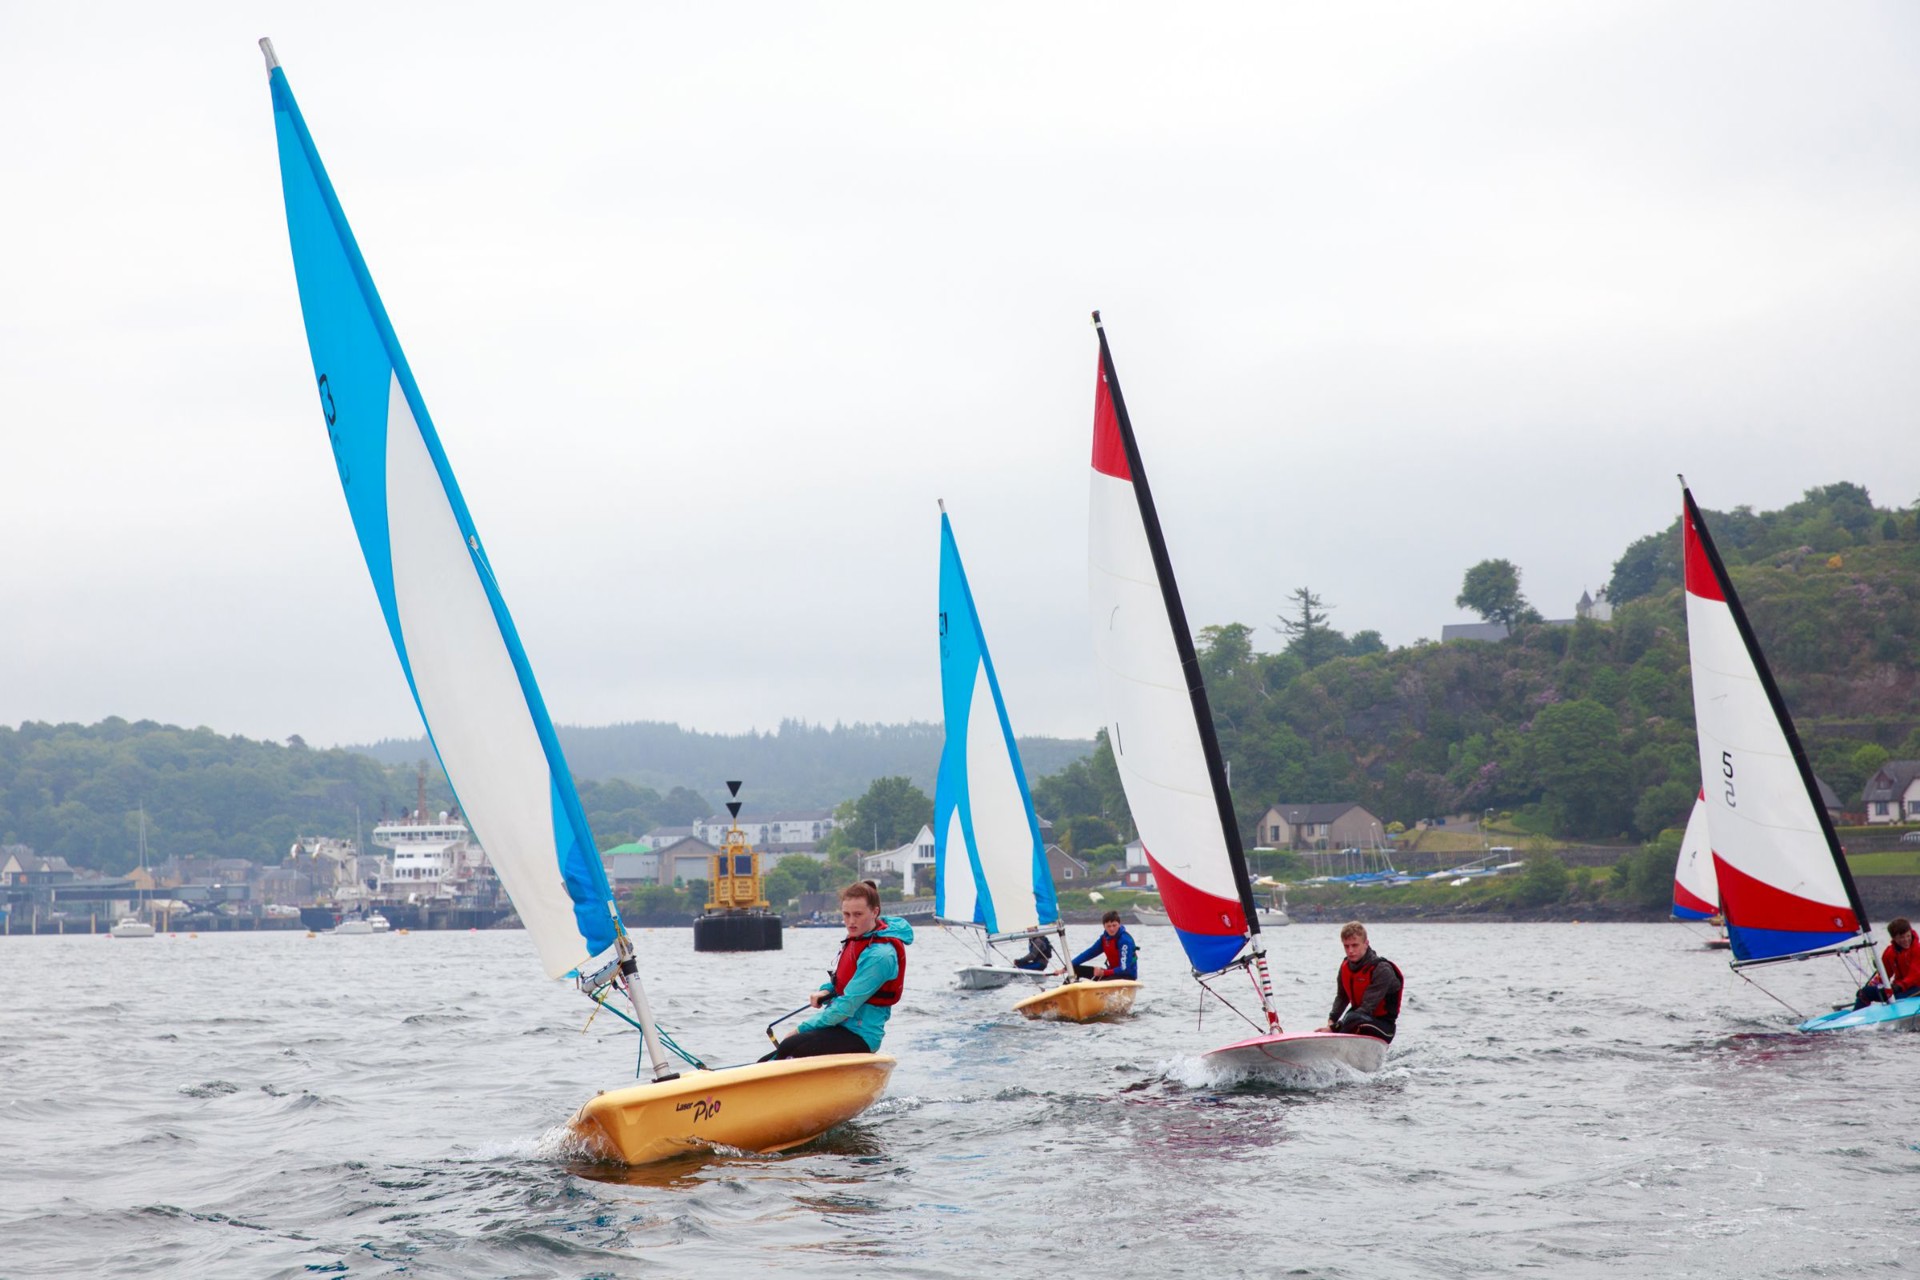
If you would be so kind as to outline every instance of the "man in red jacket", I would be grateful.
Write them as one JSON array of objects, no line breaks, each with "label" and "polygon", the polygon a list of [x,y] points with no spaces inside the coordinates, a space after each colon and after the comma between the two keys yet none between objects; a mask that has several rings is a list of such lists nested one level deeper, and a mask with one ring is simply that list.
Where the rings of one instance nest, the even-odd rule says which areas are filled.
[{"label": "man in red jacket", "polygon": [[1346,957],[1337,971],[1336,997],[1326,1027],[1328,1031],[1373,1036],[1390,1042],[1394,1038],[1403,989],[1403,977],[1395,963],[1380,956],[1371,948],[1365,927],[1357,921],[1344,925],[1340,935]]},{"label": "man in red jacket", "polygon": [[1876,974],[1857,994],[1855,1009],[1862,1008],[1869,1004],[1920,994],[1920,946],[1916,946],[1913,926],[1906,917],[1891,920],[1888,926],[1890,942],[1882,954],[1882,967],[1891,990],[1891,997]]}]

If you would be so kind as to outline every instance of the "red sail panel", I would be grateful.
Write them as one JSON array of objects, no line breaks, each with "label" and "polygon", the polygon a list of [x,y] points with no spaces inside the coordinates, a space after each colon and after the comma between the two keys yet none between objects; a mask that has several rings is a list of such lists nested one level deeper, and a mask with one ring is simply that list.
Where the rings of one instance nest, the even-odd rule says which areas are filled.
[{"label": "red sail panel", "polygon": [[1092,453],[1092,465],[1095,471],[1131,483],[1132,476],[1104,368],[1097,364],[1096,399]]},{"label": "red sail panel", "polygon": [[1724,601],[1725,597],[1713,568],[1708,559],[1690,511],[1683,511],[1684,535],[1684,585],[1687,592],[1706,600]]}]

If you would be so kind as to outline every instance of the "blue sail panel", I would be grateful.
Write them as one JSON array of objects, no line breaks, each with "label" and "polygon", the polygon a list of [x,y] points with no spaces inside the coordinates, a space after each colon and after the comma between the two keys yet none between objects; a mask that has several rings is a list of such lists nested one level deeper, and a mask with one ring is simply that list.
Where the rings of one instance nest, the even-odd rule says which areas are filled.
[{"label": "blue sail panel", "polygon": [[320,404],[334,463],[391,638],[437,755],[551,976],[561,976],[613,947],[620,931],[611,892],[543,700],[452,471],[283,71],[274,67],[270,77],[289,234]]},{"label": "blue sail panel", "polygon": [[964,846],[965,868],[973,873],[973,920],[992,932],[1017,932],[1058,921],[1058,905],[1030,795],[1011,725],[948,518],[941,516],[940,633],[943,707],[947,732],[936,789],[936,853],[944,899],[935,906],[943,918],[954,919],[951,906],[965,897],[957,882],[962,850],[951,847],[957,838]]}]

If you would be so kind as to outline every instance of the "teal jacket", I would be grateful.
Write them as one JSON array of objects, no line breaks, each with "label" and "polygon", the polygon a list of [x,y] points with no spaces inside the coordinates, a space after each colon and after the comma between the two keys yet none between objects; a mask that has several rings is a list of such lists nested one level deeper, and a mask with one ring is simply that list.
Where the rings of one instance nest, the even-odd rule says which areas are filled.
[{"label": "teal jacket", "polygon": [[[861,951],[854,973],[845,990],[828,1002],[812,1017],[800,1024],[798,1030],[807,1031],[842,1025],[857,1034],[875,1052],[879,1051],[892,1007],[867,1004],[867,1000],[881,986],[899,974],[899,959],[893,946],[870,946]],[[913,931],[906,918],[882,916],[880,927],[868,936],[896,938],[906,946],[913,942]],[[821,991],[832,992],[830,981],[819,987]]]}]

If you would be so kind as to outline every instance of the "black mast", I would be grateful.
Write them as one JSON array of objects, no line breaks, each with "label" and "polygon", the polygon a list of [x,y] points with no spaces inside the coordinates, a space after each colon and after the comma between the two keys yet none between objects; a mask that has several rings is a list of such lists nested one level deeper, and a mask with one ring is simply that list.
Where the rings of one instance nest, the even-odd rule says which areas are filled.
[{"label": "black mast", "polygon": [[1133,486],[1198,727],[1231,866],[1250,936],[1260,934],[1258,914],[1230,794],[1225,784],[1224,765],[1202,675],[1138,447],[1133,433],[1099,311],[1091,315],[1099,337],[1101,369],[1115,412],[1118,429],[1132,477]]}]

